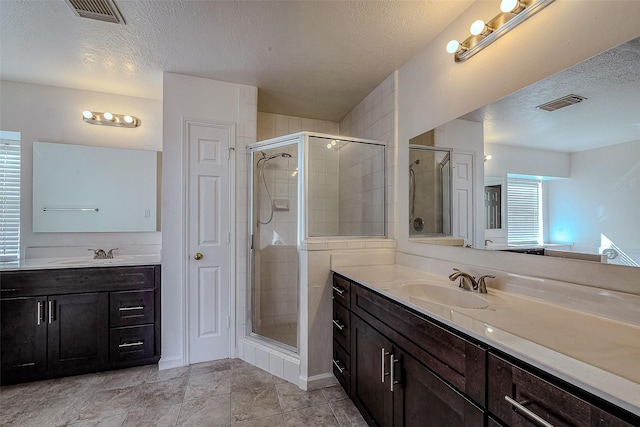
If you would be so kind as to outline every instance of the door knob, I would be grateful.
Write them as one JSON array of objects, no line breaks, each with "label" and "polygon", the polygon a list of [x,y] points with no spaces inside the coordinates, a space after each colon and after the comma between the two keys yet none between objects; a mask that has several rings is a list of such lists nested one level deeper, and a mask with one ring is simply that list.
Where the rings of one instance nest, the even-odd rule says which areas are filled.
[{"label": "door knob", "polygon": [[193,258],[196,260],[199,260],[204,256],[200,253],[198,252],[194,254]]}]

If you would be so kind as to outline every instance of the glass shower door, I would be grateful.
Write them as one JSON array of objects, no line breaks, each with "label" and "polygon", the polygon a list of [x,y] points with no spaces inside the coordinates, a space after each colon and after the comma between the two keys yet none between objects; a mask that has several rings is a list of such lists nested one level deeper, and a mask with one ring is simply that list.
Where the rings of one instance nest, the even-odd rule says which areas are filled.
[{"label": "glass shower door", "polygon": [[253,241],[251,255],[251,283],[249,320],[251,327],[251,334],[277,343],[295,351],[298,346],[298,257],[297,250],[298,228],[298,143],[284,146],[255,148],[251,153],[252,203],[251,210]]}]

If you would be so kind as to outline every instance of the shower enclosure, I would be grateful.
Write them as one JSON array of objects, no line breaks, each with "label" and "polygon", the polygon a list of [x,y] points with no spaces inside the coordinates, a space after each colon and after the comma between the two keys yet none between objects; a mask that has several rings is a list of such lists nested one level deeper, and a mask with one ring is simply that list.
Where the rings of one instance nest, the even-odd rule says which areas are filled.
[{"label": "shower enclosure", "polygon": [[451,236],[451,149],[437,148],[418,145],[410,145],[409,184],[409,237],[430,236]]},{"label": "shower enclosure", "polygon": [[249,146],[249,181],[250,185],[249,216],[250,254],[249,258],[248,335],[293,352],[297,352],[299,339],[299,248],[302,241],[310,237],[360,237],[385,235],[385,144],[375,141],[305,132],[301,132],[256,143]]}]

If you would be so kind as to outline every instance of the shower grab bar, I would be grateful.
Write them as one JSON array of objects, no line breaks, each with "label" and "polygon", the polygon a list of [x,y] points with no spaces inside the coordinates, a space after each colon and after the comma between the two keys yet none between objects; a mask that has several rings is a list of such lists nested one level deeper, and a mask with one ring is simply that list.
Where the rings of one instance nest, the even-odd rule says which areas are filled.
[{"label": "shower grab bar", "polygon": [[42,210],[43,212],[52,211],[93,211],[98,212],[100,208],[51,208],[43,207]]}]

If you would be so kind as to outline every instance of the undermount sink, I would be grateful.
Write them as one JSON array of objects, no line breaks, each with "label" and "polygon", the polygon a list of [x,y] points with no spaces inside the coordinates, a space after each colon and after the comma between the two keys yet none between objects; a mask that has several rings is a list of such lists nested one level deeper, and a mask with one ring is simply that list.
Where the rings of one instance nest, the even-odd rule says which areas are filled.
[{"label": "undermount sink", "polygon": [[476,293],[449,285],[438,284],[426,282],[420,282],[416,283],[409,283],[401,285],[402,291],[406,293],[409,299],[421,300],[438,304],[463,308],[482,309],[489,306],[489,301]]}]

